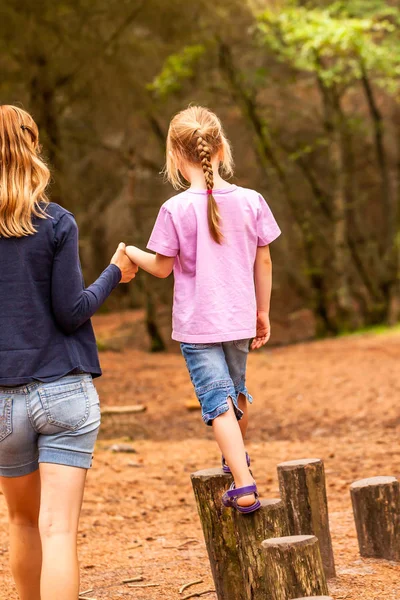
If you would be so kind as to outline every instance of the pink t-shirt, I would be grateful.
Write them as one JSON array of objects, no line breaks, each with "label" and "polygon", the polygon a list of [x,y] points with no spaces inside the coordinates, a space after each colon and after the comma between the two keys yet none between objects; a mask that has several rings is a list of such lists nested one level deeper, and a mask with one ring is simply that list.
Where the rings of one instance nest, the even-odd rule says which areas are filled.
[{"label": "pink t-shirt", "polygon": [[237,340],[254,337],[256,333],[256,300],[254,280],[254,265],[257,247],[268,245],[280,235],[280,230],[264,198],[255,191],[233,185],[228,188],[213,191],[219,209],[224,239],[220,246],[210,236],[207,217],[207,195],[205,191],[186,190],[165,202],[159,213],[147,247],[151,251],[170,257],[176,257],[174,267],[173,340],[190,343],[207,343]]}]

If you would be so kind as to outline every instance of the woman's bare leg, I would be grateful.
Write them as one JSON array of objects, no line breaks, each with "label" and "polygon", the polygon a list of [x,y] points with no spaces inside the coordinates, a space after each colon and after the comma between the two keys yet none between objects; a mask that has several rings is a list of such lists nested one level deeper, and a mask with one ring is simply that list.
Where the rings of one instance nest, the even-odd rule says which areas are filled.
[{"label": "woman's bare leg", "polygon": [[42,544],[42,555],[41,600],[77,600],[79,592],[79,566],[77,552],[77,533],[87,471],[85,469],[46,463],[40,463],[41,481],[41,504],[39,522],[39,527]]},{"label": "woman's bare leg", "polygon": [[1,487],[7,503],[9,515],[10,545],[10,559],[12,572],[16,585],[20,600],[40,600],[40,582],[42,559],[41,544],[38,526],[40,501],[40,480],[39,469],[33,473],[25,476],[12,478],[0,477]]}]

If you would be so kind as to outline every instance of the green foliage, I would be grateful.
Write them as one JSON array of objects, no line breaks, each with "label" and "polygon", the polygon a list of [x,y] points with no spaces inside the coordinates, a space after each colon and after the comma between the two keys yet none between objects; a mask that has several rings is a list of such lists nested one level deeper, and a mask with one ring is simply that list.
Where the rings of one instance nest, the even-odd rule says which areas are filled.
[{"label": "green foliage", "polygon": [[195,73],[195,68],[199,60],[205,54],[205,47],[202,45],[185,46],[179,53],[174,53],[167,58],[161,71],[154,79],[152,83],[148,85],[148,89],[153,92],[158,98],[164,98],[181,90],[182,86],[186,80],[194,77]]},{"label": "green foliage", "polygon": [[[376,12],[370,11],[368,17],[353,16],[343,2],[336,2],[324,8],[306,8],[289,2],[278,11],[266,10],[258,16],[258,30],[263,44],[281,60],[297,70],[317,74],[328,88],[338,84],[348,84],[361,78],[364,72],[371,72],[379,84],[391,90],[398,85],[397,79],[400,73],[400,50],[397,27],[389,18],[389,12],[376,11],[381,3],[375,2]],[[357,2],[358,8],[361,9],[361,3]]]}]

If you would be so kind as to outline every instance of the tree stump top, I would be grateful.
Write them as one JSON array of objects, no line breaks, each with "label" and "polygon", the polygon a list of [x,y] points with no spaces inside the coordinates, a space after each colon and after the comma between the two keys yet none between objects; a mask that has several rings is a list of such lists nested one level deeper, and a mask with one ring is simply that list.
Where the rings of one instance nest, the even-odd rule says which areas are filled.
[{"label": "tree stump top", "polygon": [[384,485],[391,484],[397,482],[396,477],[390,476],[379,476],[377,477],[373,477],[359,480],[351,484],[350,489],[355,489],[365,487],[380,485]]},{"label": "tree stump top", "polygon": [[262,542],[262,546],[265,548],[270,547],[281,547],[306,546],[312,544],[314,544],[317,540],[316,536],[312,535],[298,535],[296,536],[288,536],[277,538],[271,538]]},{"label": "tree stump top", "polygon": [[330,597],[326,596],[313,596],[311,597],[307,597],[292,599],[295,600],[334,600]]},{"label": "tree stump top", "polygon": [[281,504],[282,500],[280,499],[260,499],[260,501],[262,508],[275,507],[280,504]]},{"label": "tree stump top", "polygon": [[305,459],[300,459],[283,462],[279,464],[278,465],[278,469],[289,469],[310,464],[321,463],[322,461],[321,459],[315,458],[303,458]]},{"label": "tree stump top", "polygon": [[196,472],[191,474],[191,479],[197,478],[203,480],[201,481],[206,481],[210,478],[217,476],[223,476],[227,478],[227,479],[231,479],[231,475],[229,474],[224,473],[222,469],[223,468],[215,468],[208,469],[202,470],[200,470]]}]

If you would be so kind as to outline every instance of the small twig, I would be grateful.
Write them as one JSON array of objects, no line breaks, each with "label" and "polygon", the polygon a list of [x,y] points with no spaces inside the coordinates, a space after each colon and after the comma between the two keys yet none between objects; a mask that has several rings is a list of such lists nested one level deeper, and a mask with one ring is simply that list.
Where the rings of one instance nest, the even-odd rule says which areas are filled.
[{"label": "small twig", "polygon": [[79,600],[97,600],[97,598],[87,596],[83,596],[79,595]]},{"label": "small twig", "polygon": [[195,592],[186,596],[183,597],[182,600],[189,600],[190,598],[199,597],[203,595],[206,595],[211,593],[215,593],[215,590],[213,589],[209,589],[211,590],[206,590],[198,592]]},{"label": "small twig", "polygon": [[144,580],[144,577],[142,576],[138,576],[133,578],[123,580],[122,583],[125,584],[136,582],[139,582]]},{"label": "small twig", "polygon": [[80,596],[86,595],[94,591],[94,588],[89,588],[91,589],[88,589],[79,593],[79,597]]},{"label": "small twig", "polygon": [[200,542],[196,539],[190,539],[177,546],[178,549],[180,549],[186,546],[187,545],[194,543],[198,543]]},{"label": "small twig", "polygon": [[128,583],[128,587],[160,587],[161,585],[161,583],[137,583],[139,584],[133,583]]},{"label": "small twig", "polygon": [[203,580],[195,580],[197,581],[192,581],[185,584],[180,587],[179,592],[181,595],[183,592],[183,591],[192,586],[198,584],[203,583]]},{"label": "small twig", "polygon": [[160,584],[154,583],[151,583],[147,584],[128,584],[128,587],[133,588],[140,588],[155,587],[159,587],[162,585]]},{"label": "small twig", "polygon": [[127,550],[137,549],[138,548],[143,547],[143,544],[137,544],[139,545],[131,546],[127,547]]}]

